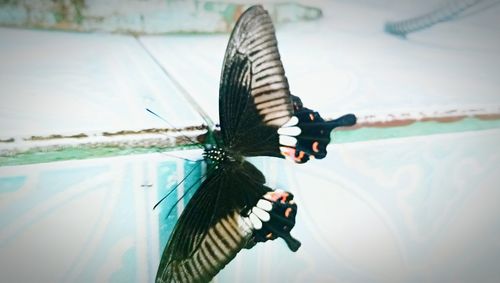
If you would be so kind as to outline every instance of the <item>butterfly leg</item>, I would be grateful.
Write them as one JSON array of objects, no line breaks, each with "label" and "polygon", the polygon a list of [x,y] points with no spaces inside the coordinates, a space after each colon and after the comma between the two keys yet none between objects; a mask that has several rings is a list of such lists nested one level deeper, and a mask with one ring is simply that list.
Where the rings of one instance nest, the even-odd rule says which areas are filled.
[{"label": "butterfly leg", "polygon": [[246,212],[246,217],[247,221],[253,228],[253,244],[260,242],[265,242],[269,240],[274,240],[279,237],[285,240],[288,246],[292,251],[296,251],[301,246],[300,242],[291,236],[290,233],[295,224],[295,219],[297,212],[297,206],[293,198],[293,194],[281,190],[269,191],[259,200],[255,206]]}]

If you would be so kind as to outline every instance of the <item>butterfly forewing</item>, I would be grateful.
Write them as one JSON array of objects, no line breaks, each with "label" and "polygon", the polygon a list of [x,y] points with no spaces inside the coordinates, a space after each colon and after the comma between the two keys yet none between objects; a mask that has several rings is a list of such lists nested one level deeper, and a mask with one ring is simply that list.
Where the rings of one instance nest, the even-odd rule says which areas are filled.
[{"label": "butterfly forewing", "polygon": [[279,156],[277,128],[287,122],[293,114],[290,91],[278,50],[275,32],[270,16],[261,6],[254,6],[242,14],[231,35],[226,51],[221,78],[219,98],[219,110],[222,138],[225,146],[246,156],[264,155],[273,156]]}]

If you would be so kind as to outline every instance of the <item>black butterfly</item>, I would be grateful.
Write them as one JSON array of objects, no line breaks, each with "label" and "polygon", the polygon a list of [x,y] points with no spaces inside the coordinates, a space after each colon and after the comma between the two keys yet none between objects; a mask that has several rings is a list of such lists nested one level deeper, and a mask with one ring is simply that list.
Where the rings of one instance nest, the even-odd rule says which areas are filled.
[{"label": "black butterfly", "polygon": [[232,32],[225,55],[219,93],[220,131],[209,131],[205,137],[205,149],[204,158],[207,163],[208,173],[180,216],[162,256],[157,275],[156,282],[209,282],[243,248],[250,248],[256,243],[280,237],[286,241],[290,249],[296,251],[301,244],[288,234],[294,225],[297,208],[291,193],[275,191],[265,185],[265,176],[243,157],[252,156],[286,157],[301,164],[313,158],[324,158],[332,129],[339,126],[350,126],[356,124],[356,118],[352,113],[327,123],[317,112],[304,107],[298,97],[291,95],[278,50],[274,27],[268,13],[260,6],[253,6],[242,14]]}]

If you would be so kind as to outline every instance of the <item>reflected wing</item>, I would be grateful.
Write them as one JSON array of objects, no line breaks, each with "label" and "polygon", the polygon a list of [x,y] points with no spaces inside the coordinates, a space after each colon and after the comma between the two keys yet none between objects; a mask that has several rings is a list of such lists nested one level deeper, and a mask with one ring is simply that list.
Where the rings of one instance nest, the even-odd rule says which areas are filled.
[{"label": "reflected wing", "polygon": [[248,156],[262,155],[279,156],[277,129],[287,121],[293,113],[291,98],[287,81],[278,51],[274,28],[268,13],[260,6],[253,6],[243,13],[236,24],[229,41],[226,52],[222,71],[219,95],[219,108],[222,137],[225,146]]},{"label": "reflected wing", "polygon": [[218,169],[205,180],[193,196],[182,213],[173,231],[162,256],[157,275],[157,282],[208,282],[245,246],[252,235],[250,227],[243,222],[240,213],[242,209],[254,206],[262,195],[266,193],[269,189],[264,186],[265,180],[261,172],[250,163],[246,162],[236,168],[228,167]]}]

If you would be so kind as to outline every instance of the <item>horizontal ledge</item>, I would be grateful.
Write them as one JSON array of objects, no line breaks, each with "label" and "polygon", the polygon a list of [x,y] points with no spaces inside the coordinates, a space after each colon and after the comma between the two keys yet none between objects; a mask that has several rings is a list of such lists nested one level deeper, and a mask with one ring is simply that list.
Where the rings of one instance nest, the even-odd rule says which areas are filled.
[{"label": "horizontal ledge", "polygon": [[[19,137],[0,140],[0,166],[27,164],[79,159],[98,158],[125,155],[151,153],[190,148],[194,146],[199,146],[199,136],[205,134],[208,127],[201,125],[179,129],[149,129],[134,131],[128,130],[87,134],[38,136],[34,137]],[[394,138],[455,132],[474,131],[496,128],[500,128],[500,112],[476,110],[446,111],[439,115],[431,116],[422,112],[384,115],[367,115],[358,117],[358,124],[353,127],[341,128],[333,133],[333,144],[375,140],[379,139]]]}]

